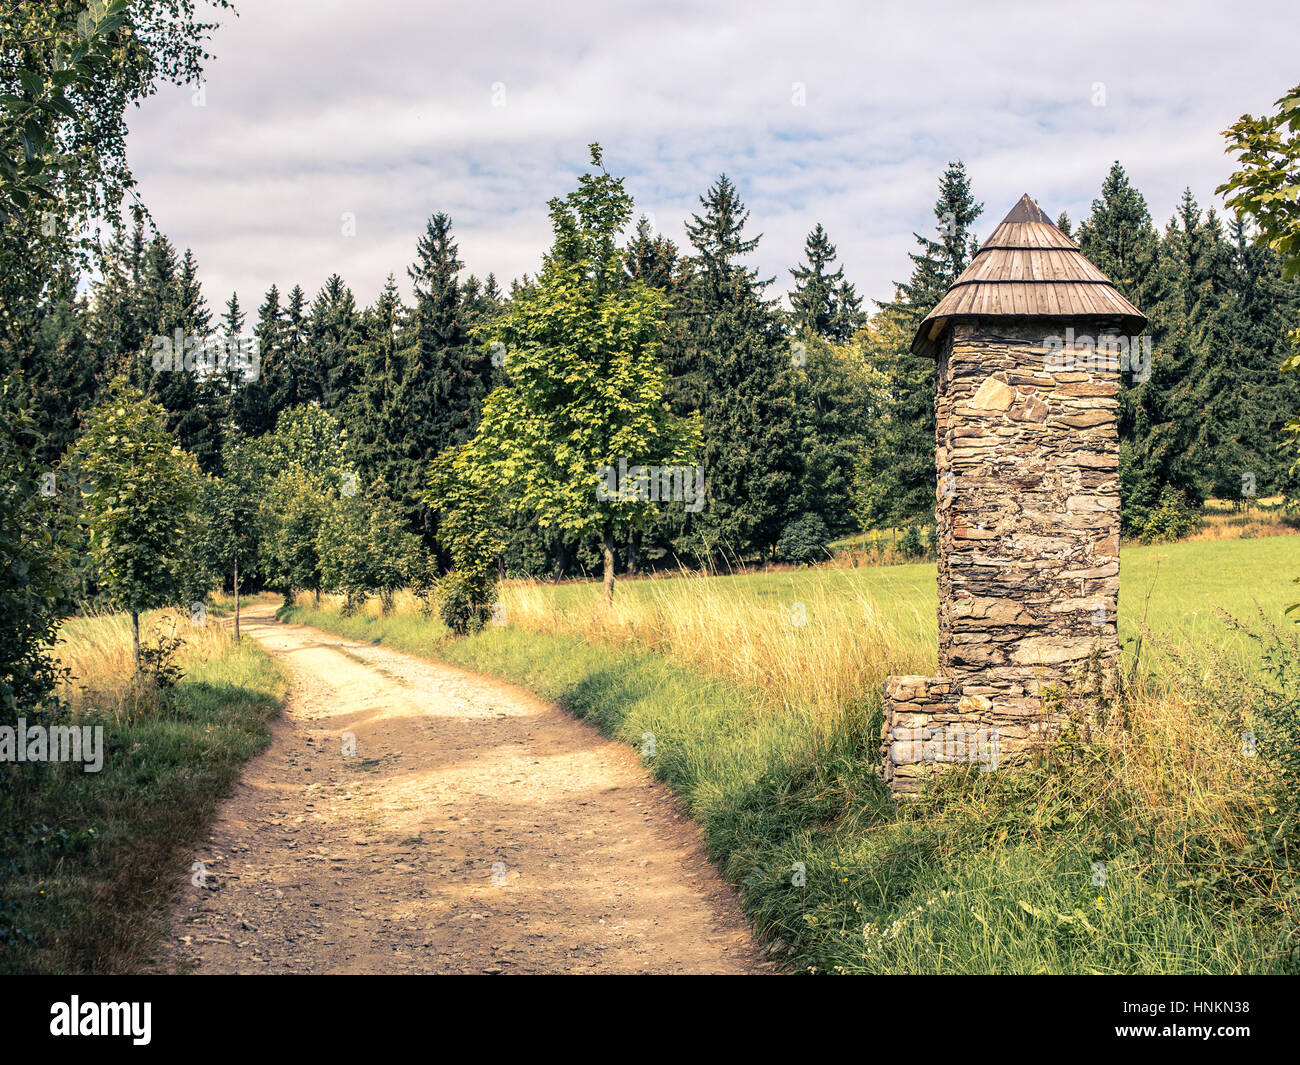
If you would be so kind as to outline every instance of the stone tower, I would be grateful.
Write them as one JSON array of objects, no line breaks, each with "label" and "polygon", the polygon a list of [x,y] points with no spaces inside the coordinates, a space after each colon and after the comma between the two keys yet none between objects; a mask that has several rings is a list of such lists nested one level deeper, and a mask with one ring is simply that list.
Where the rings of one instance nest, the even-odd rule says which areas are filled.
[{"label": "stone tower", "polygon": [[937,508],[939,677],[889,677],[884,684],[883,752],[885,781],[895,794],[915,792],[939,764],[953,761],[1014,762],[1059,704],[1041,697],[1051,687],[1069,696],[1086,671],[1094,678],[1112,672],[1118,660],[1119,521],[1117,394],[1122,371],[1141,379],[1150,362],[1136,339],[1147,320],[1027,196],[1021,198],[919,328],[912,352],[937,359]]}]

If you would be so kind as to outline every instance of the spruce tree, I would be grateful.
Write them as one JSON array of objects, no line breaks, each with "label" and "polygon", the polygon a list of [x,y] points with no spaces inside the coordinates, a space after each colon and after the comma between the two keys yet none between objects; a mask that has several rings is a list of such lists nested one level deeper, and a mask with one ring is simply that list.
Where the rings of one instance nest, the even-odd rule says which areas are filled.
[{"label": "spruce tree", "polygon": [[653,233],[648,217],[642,214],[638,219],[633,233],[624,252],[624,274],[629,281],[639,281],[664,293],[670,293],[676,285],[676,271],[678,260],[678,250],[674,242],[665,236]]},{"label": "spruce tree", "polygon": [[282,323],[277,330],[279,341],[274,350],[263,353],[268,397],[277,422],[280,412],[321,400],[320,379],[309,345],[310,315],[306,302],[306,296],[300,285],[294,285],[285,304]]},{"label": "spruce tree", "polygon": [[276,413],[272,388],[275,372],[284,356],[282,351],[284,327],[279,290],[273,283],[258,310],[257,324],[253,327],[253,337],[256,347],[256,373],[242,385],[235,397],[234,420],[242,437],[258,437],[274,428]]},{"label": "spruce tree", "polygon": [[[491,362],[485,346],[471,342],[467,310],[458,278],[463,267],[449,216],[439,212],[431,217],[417,244],[417,259],[407,270],[413,283],[414,301],[396,400],[401,413],[397,445],[404,465],[397,486],[409,522],[431,547],[436,540],[437,517],[422,492],[424,473],[432,459],[446,449],[465,443],[476,428],[491,377]],[[480,302],[474,309],[475,314],[487,310]]]},{"label": "spruce tree", "polygon": [[359,353],[361,370],[359,383],[350,400],[344,416],[350,446],[362,480],[369,484],[380,483],[395,501],[401,501],[421,488],[421,470],[409,461],[400,449],[409,415],[399,404],[402,367],[400,336],[405,324],[406,312],[394,277],[390,274],[375,304],[362,314]]},{"label": "spruce tree", "polygon": [[235,361],[243,335],[246,316],[239,303],[237,293],[233,293],[226,304],[220,328],[222,346],[218,358],[218,368],[214,382],[225,394],[227,404],[233,412],[235,395],[243,386],[245,376]]},{"label": "spruce tree", "polygon": [[806,263],[790,270],[796,282],[795,289],[791,294],[792,316],[795,332],[805,332],[836,342],[846,342],[861,325],[861,301],[852,285],[845,280],[842,266],[830,270],[837,257],[836,248],[830,241],[822,225],[818,223],[807,238],[805,246]]},{"label": "spruce tree", "polygon": [[1143,381],[1132,374],[1121,376],[1119,396],[1120,474],[1122,524],[1127,535],[1139,534],[1168,487],[1183,493],[1189,503],[1199,503],[1199,491],[1188,451],[1190,436],[1180,414],[1188,406],[1183,392],[1197,347],[1194,309],[1198,281],[1192,275],[1194,228],[1191,203],[1183,202],[1183,222],[1172,220],[1162,240],[1155,230],[1145,199],[1117,161],[1104,180],[1100,197],[1092,201],[1092,214],[1078,226],[1077,242],[1083,252],[1147,318],[1152,357]]},{"label": "spruce tree", "polygon": [[354,296],[336,272],[329,277],[313,303],[307,330],[307,343],[312,365],[312,376],[307,400],[318,400],[325,410],[340,412],[358,383],[359,367],[356,355],[357,339],[357,311]]},{"label": "spruce tree", "polygon": [[[211,338],[211,318],[198,277],[198,264],[190,250],[179,261],[169,240],[159,233],[146,247],[131,272],[139,278],[137,302],[139,332],[144,342],[142,348],[120,352],[121,365],[129,381],[159,403],[166,413],[166,425],[183,449],[195,455],[203,472],[217,473],[221,467],[223,405],[220,391],[202,365],[203,345]],[[155,369],[155,359],[160,356],[164,369]],[[170,364],[164,357],[170,351]]]},{"label": "spruce tree", "polygon": [[974,199],[963,162],[950,163],[941,178],[935,210],[937,239],[914,234],[921,250],[909,254],[914,266],[909,281],[897,283],[895,300],[882,304],[867,338],[869,361],[883,381],[881,418],[864,454],[856,494],[859,519],[868,527],[908,527],[933,523],[936,485],[935,450],[935,360],[911,355],[910,346],[919,324],[969,264],[978,247],[973,228],[984,207]]},{"label": "spruce tree", "polygon": [[1090,217],[1079,225],[1076,241],[1084,255],[1113,282],[1122,294],[1142,311],[1150,305],[1159,240],[1144,197],[1132,184],[1120,163],[1116,160],[1104,181],[1100,197],[1092,201]]},{"label": "spruce tree", "polygon": [[[660,356],[670,373],[664,391],[670,409],[679,416],[686,416],[695,408],[680,395],[673,369],[680,363],[687,332],[682,303],[682,265],[677,244],[664,235],[653,231],[648,216],[639,216],[624,251],[623,273],[626,284],[641,282],[664,295],[668,300]],[[647,563],[671,556],[674,540],[683,530],[685,511],[681,506],[661,506],[655,510],[646,523],[629,529],[625,551],[628,574],[637,574]]]},{"label": "spruce tree", "polygon": [[686,333],[684,351],[673,371],[687,383],[678,396],[694,402],[701,416],[707,502],[701,512],[687,515],[681,547],[701,560],[744,559],[770,554],[792,514],[801,470],[800,437],[791,352],[775,305],[764,297],[767,282],[741,260],[755,250],[761,238],[743,235],[749,215],[734,185],[724,173],[700,200],[703,210],[685,225],[693,250],[683,292]]}]

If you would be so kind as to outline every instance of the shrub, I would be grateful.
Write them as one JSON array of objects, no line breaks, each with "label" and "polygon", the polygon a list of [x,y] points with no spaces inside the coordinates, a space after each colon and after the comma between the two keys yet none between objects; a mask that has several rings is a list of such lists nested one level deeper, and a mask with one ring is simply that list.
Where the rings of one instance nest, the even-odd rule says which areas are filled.
[{"label": "shrub", "polygon": [[1182,492],[1167,485],[1162,490],[1157,507],[1148,514],[1139,537],[1143,543],[1164,542],[1174,541],[1196,530],[1201,520],[1198,511],[1189,506]]},{"label": "shrub", "polygon": [[828,547],[830,536],[825,524],[818,515],[807,513],[789,523],[782,532],[777,545],[778,556],[784,560],[802,565],[825,560],[829,555]]},{"label": "shrub", "polygon": [[444,624],[456,635],[466,635],[481,631],[491,614],[496,581],[492,573],[479,570],[452,570],[441,578],[437,587],[437,597],[439,614]]},{"label": "shrub", "polygon": [[905,531],[899,542],[899,549],[905,557],[912,558],[923,557],[926,553],[926,547],[919,528],[911,524]]}]

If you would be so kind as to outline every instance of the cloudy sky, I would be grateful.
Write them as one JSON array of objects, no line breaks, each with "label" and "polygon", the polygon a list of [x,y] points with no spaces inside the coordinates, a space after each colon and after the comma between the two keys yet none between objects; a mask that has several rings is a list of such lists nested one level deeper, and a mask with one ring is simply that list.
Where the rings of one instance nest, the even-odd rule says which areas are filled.
[{"label": "cloudy sky", "polygon": [[172,242],[197,253],[209,302],[218,307],[234,289],[250,310],[272,282],[313,292],[336,269],[366,303],[391,271],[409,292],[405,272],[427,217],[438,210],[451,214],[467,269],[508,279],[534,270],[550,236],[545,201],[572,188],[593,140],[658,228],[683,244],[683,222],[719,172],[732,176],[751,211],[751,232],[764,234],[754,263],[784,291],[807,232],[818,221],[827,227],[850,279],[869,297],[885,298],[907,273],[913,230],[932,231],[937,177],[948,160],[964,159],[986,212],[978,227],[982,238],[1026,191],[1052,216],[1084,217],[1112,160],[1122,161],[1163,225],[1185,185],[1207,206],[1230,169],[1220,132],[1242,112],[1262,112],[1300,78],[1300,23],[1292,0],[1277,3],[933,0],[885,5],[829,0],[710,2],[351,0],[237,0],[239,18],[223,14],[202,94],[169,87],[131,116],[130,156],[146,203]]}]

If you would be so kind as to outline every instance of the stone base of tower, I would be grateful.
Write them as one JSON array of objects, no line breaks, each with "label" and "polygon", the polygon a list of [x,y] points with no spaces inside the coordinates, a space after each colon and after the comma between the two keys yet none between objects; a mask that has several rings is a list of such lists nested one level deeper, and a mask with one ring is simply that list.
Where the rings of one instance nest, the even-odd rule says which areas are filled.
[{"label": "stone base of tower", "polygon": [[995,771],[1022,762],[1030,750],[1050,738],[1075,709],[1092,706],[1098,696],[1113,690],[1114,661],[1102,662],[1096,654],[1089,670],[1085,667],[1074,680],[1064,685],[1051,684],[1052,697],[1045,701],[1046,686],[1028,695],[1020,682],[1002,689],[992,688],[981,678],[898,676],[886,678],[883,689],[883,718],[881,744],[882,776],[893,797],[909,797],[921,792],[933,774],[955,764],[976,764],[981,772]]},{"label": "stone base of tower", "polygon": [[1042,713],[1039,699],[994,699],[982,694],[966,694],[957,679],[940,677],[898,676],[887,678],[884,685],[884,715],[881,750],[884,781],[893,796],[908,796],[921,792],[932,773],[953,764],[976,764],[982,772],[995,771],[999,766],[1020,760],[1041,728]]}]

